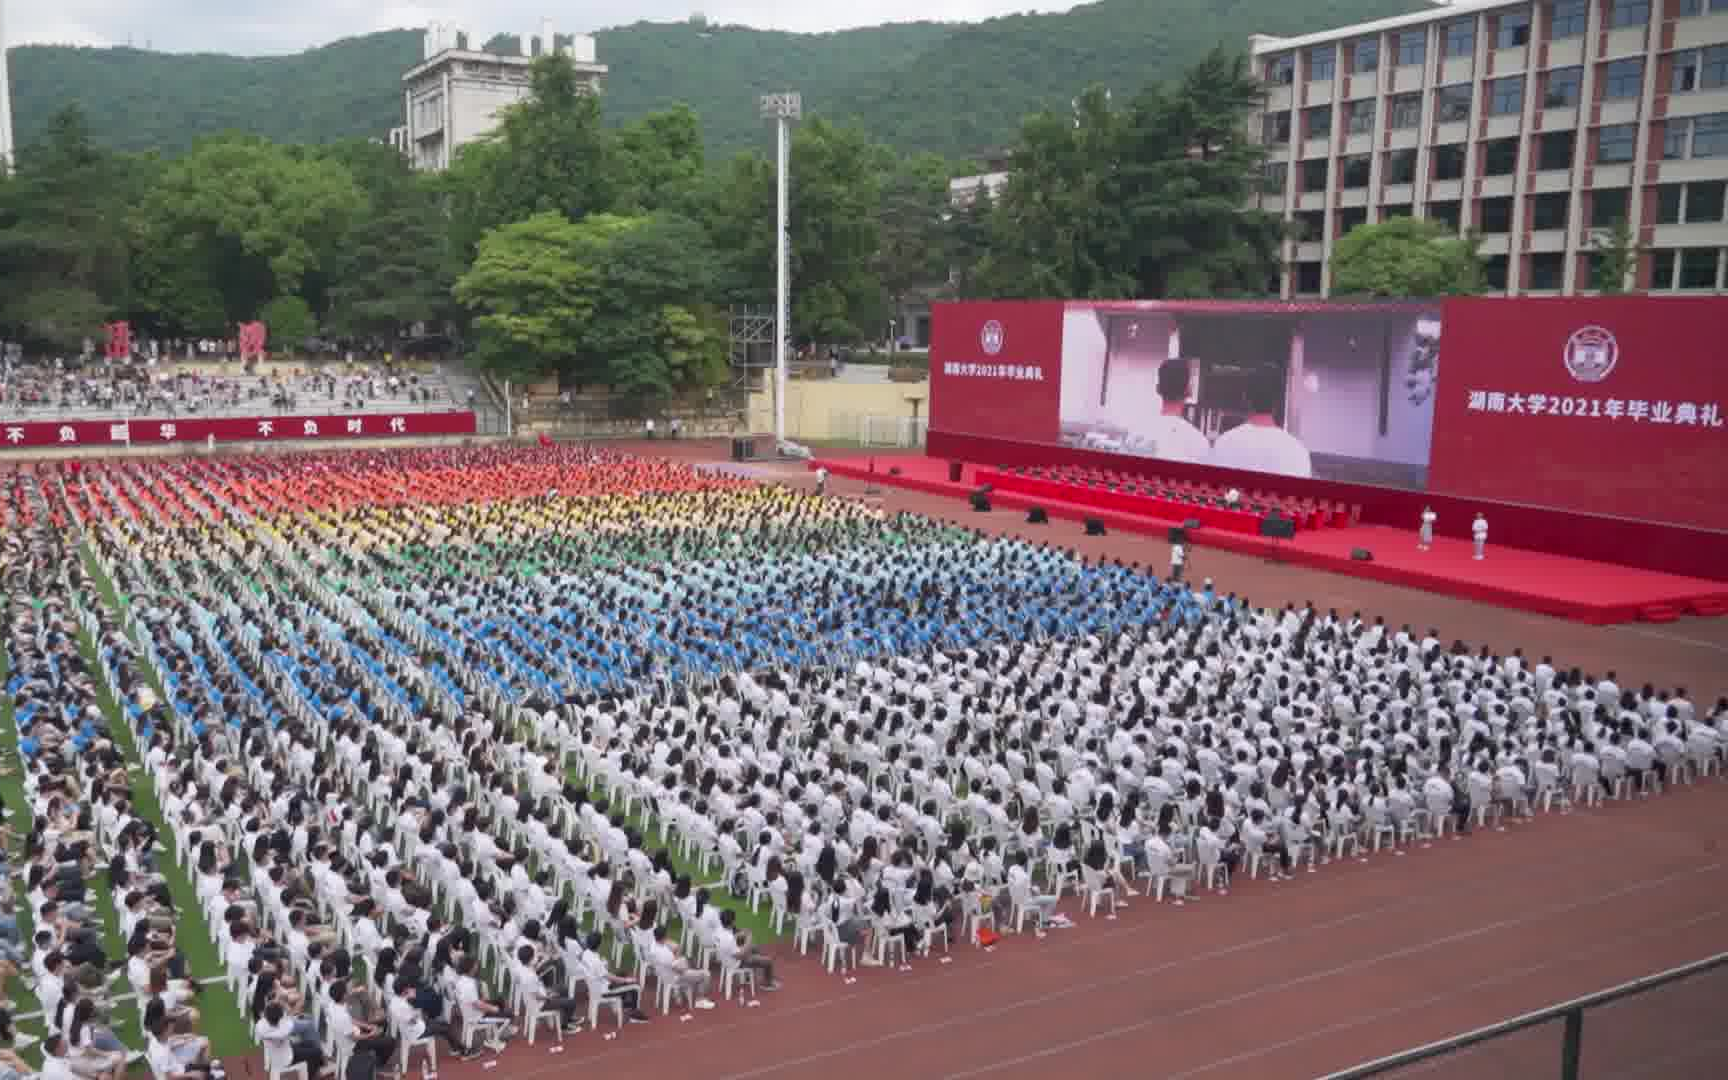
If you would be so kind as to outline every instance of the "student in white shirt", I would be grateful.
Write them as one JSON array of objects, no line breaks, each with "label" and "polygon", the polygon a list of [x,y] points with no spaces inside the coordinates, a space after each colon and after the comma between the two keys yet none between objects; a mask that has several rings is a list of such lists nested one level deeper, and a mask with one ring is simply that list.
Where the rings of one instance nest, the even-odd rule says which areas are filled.
[{"label": "student in white shirt", "polygon": [[1488,524],[1483,514],[1479,512],[1476,515],[1472,524],[1472,534],[1474,549],[1473,559],[1482,561],[1485,557],[1485,546],[1488,533]]},{"label": "student in white shirt", "polygon": [[1433,542],[1434,527],[1437,515],[1431,507],[1425,506],[1420,516],[1419,543],[1419,550],[1430,550]]},{"label": "student in white shirt", "polygon": [[147,1039],[146,1059],[156,1080],[204,1080],[210,1065],[210,1044],[207,1038],[191,1034],[169,1035],[167,1020],[157,1020]]},{"label": "student in white shirt", "polygon": [[1174,581],[1181,581],[1186,557],[1185,543],[1177,542],[1171,545],[1171,563],[1170,578]]},{"label": "student in white shirt", "polygon": [[1242,423],[1220,435],[1213,445],[1211,463],[1221,468],[1235,468],[1296,477],[1311,477],[1312,465],[1310,453],[1300,440],[1280,427],[1273,414],[1278,394],[1277,388],[1251,384],[1251,414]]},{"label": "student in white shirt", "polygon": [[1157,377],[1159,395],[1162,402],[1159,415],[1146,424],[1145,433],[1152,439],[1152,455],[1165,460],[1205,465],[1212,457],[1212,448],[1205,436],[1185,415],[1189,378],[1189,363],[1185,358],[1166,359],[1160,366]]},{"label": "student in white shirt", "polygon": [[707,971],[693,968],[680,957],[678,951],[667,938],[667,929],[663,924],[653,929],[653,943],[647,950],[648,963],[654,968],[658,977],[670,978],[691,998],[694,1007],[700,1009],[714,1009],[716,1004],[705,995],[712,976]]}]

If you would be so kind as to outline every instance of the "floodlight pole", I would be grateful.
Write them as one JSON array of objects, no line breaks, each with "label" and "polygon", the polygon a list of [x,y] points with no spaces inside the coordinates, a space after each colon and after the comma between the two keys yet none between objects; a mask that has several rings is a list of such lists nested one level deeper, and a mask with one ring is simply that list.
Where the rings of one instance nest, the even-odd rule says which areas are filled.
[{"label": "floodlight pole", "polygon": [[760,96],[760,117],[776,121],[776,314],[774,332],[775,366],[775,437],[777,446],[786,439],[785,404],[788,372],[787,343],[789,276],[789,148],[790,124],[801,117],[801,94],[793,91]]}]

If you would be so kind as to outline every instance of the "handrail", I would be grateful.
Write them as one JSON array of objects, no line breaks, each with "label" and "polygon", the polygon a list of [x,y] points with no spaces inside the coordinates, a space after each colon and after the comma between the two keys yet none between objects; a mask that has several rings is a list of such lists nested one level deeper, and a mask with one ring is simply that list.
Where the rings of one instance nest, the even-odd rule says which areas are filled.
[{"label": "handrail", "polygon": [[1448,1054],[1497,1038],[1563,1018],[1566,1022],[1562,1048],[1562,1080],[1577,1080],[1583,1016],[1586,1011],[1631,996],[1643,993],[1728,965],[1728,951],[1691,963],[1639,978],[1587,995],[1540,1009],[1327,1075],[1321,1080],[1362,1080]]}]

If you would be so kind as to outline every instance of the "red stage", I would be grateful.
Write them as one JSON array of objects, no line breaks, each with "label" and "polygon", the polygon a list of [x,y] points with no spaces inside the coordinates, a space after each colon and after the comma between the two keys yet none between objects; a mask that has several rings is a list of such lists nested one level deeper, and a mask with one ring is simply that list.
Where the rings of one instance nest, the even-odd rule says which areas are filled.
[{"label": "red stage", "polygon": [[[1417,551],[1415,531],[1362,524],[1354,527],[1299,530],[1294,540],[1276,543],[1258,536],[1203,527],[1190,533],[1192,543],[1474,600],[1596,624],[1638,621],[1667,621],[1684,612],[1707,615],[1728,614],[1728,584],[1490,544],[1486,560],[1474,561],[1470,541],[1439,536],[1430,552]],[[949,482],[947,461],[917,455],[817,460],[810,467],[825,466],[832,474],[963,499],[976,487],[980,473],[994,472],[994,466],[964,465],[960,483]],[[1054,519],[1100,518],[1111,529],[1157,535],[1182,522],[1181,516],[1155,517],[1102,508],[1079,501],[1058,501],[998,490],[991,495],[993,505],[1020,509],[1039,504]],[[1357,561],[1350,557],[1356,547],[1372,551],[1373,561]]]}]

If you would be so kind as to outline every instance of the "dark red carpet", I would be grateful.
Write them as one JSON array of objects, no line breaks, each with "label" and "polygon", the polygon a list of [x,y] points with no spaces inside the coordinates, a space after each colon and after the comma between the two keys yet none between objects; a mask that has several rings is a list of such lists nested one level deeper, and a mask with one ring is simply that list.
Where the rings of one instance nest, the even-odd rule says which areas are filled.
[{"label": "dark red carpet", "polygon": [[[1283,542],[1203,528],[1190,532],[1191,543],[1438,593],[1595,624],[1641,621],[1669,621],[1683,613],[1714,615],[1728,613],[1728,584],[1524,550],[1496,542],[1514,537],[1492,537],[1484,561],[1474,561],[1469,542],[1438,537],[1432,551],[1418,551],[1415,531],[1365,525],[1300,531],[1293,541]],[[812,460],[809,467],[825,466],[835,475],[964,499],[976,486],[980,468],[990,472],[994,467],[965,464],[960,483],[948,481],[948,462],[916,454]],[[1001,491],[991,495],[993,506],[1016,509],[1040,504],[1053,519],[1100,518],[1108,528],[1160,536],[1182,520],[1096,509],[1081,502],[1060,502]],[[1359,547],[1372,552],[1372,561],[1353,560],[1350,554]]]}]

